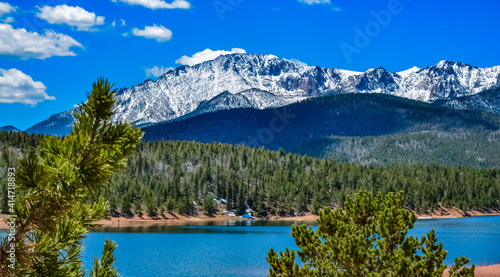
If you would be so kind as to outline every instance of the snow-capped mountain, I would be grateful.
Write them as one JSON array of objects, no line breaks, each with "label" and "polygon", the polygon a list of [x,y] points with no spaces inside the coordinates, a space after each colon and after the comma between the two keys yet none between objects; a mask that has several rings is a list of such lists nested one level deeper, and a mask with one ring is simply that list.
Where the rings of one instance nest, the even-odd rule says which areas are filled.
[{"label": "snow-capped mountain", "polygon": [[473,95],[442,100],[439,100],[434,103],[436,104],[453,109],[461,110],[478,111],[484,111],[494,113],[500,116],[500,88],[496,88],[478,93]]},{"label": "snow-capped mountain", "polygon": [[29,133],[42,134],[57,136],[63,136],[69,134],[72,128],[73,124],[74,117],[72,115],[74,109],[52,115],[47,119],[25,130],[25,132]]},{"label": "snow-capped mountain", "polygon": [[194,111],[175,119],[180,120],[211,112],[222,110],[226,110],[238,108],[255,108],[259,109],[280,107],[285,106],[303,99],[307,99],[307,97],[287,96],[281,96],[275,95],[269,92],[258,89],[249,89],[239,93],[233,94],[228,91],[222,93],[207,101],[202,101]]},{"label": "snow-capped mountain", "polygon": [[143,124],[155,123],[174,119],[192,112],[199,106],[201,102],[210,100],[222,93],[228,91],[233,95],[251,89],[257,89],[270,92],[268,96],[257,95],[261,100],[251,101],[258,105],[254,108],[265,108],[269,107],[268,103],[275,103],[272,99],[262,100],[262,97],[280,97],[285,96],[298,101],[309,95],[308,81],[309,77],[305,75],[309,68],[300,66],[292,62],[270,55],[233,54],[218,57],[214,60],[191,66],[182,66],[165,74],[156,81],[149,80],[137,86],[120,91],[116,96],[118,100],[117,105],[117,119]]},{"label": "snow-capped mountain", "polygon": [[6,126],[0,127],[0,133],[1,131],[14,132],[21,132],[20,130],[13,126],[10,125]]},{"label": "snow-capped mountain", "polygon": [[254,107],[260,109],[274,106],[275,101],[269,98],[289,98],[284,104],[310,97],[334,93],[383,93],[421,101],[431,102],[438,99],[471,95],[500,85],[500,66],[489,68],[480,68],[458,62],[442,61],[436,65],[421,69],[415,68],[396,73],[390,72],[381,67],[371,68],[365,72],[357,72],[340,69],[321,68],[317,66],[306,66],[271,55],[251,54],[232,54],[218,57],[214,60],[191,66],[182,66],[165,74],[156,81],[149,80],[137,86],[122,90],[117,94],[118,108],[117,118],[139,124],[150,124],[177,118],[194,111],[202,102],[210,100],[226,91],[234,95],[252,89],[269,92],[269,95],[259,94],[247,97]]},{"label": "snow-capped mountain", "polygon": [[155,81],[148,80],[136,86],[120,90],[117,94],[117,110],[116,119],[133,122],[139,125],[148,125],[217,110],[239,107],[251,107],[261,109],[286,105],[310,97],[344,93],[383,93],[421,101],[431,102],[436,100],[471,95],[500,85],[500,66],[489,68],[480,68],[458,62],[442,61],[436,65],[425,68],[413,68],[400,72],[390,72],[383,68],[371,68],[365,72],[358,72],[340,69],[324,68],[297,63],[271,55],[255,54],[231,54],[220,56],[213,60],[192,66],[182,66],[168,72]]},{"label": "snow-capped mountain", "polygon": [[414,68],[409,70],[397,73],[399,76],[400,91],[399,96],[422,101],[431,102],[439,99],[443,99],[473,95],[485,90],[500,86],[500,66],[488,68],[479,68],[463,63],[448,61],[441,61],[436,65],[421,69]]}]

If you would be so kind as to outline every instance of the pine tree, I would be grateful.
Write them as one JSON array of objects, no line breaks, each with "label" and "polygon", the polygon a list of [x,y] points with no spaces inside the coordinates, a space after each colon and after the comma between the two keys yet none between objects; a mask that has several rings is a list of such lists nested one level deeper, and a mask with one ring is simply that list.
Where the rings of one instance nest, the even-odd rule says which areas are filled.
[{"label": "pine tree", "polygon": [[245,214],[247,206],[246,205],[245,196],[245,192],[243,184],[240,184],[239,188],[238,189],[236,200],[236,213],[237,215],[241,215]]},{"label": "pine tree", "polygon": [[[389,193],[385,197],[380,193],[374,197],[368,191],[360,191],[354,195],[353,199],[347,197],[345,204],[345,212],[340,209],[333,211],[326,207],[319,212],[318,229],[313,231],[312,227],[292,225],[292,236],[300,249],[296,252],[287,250],[278,255],[272,248],[268,254],[267,260],[270,265],[269,276],[368,276],[372,277],[403,276],[441,277],[447,265],[442,265],[447,253],[443,248],[442,243],[438,243],[433,230],[419,240],[413,236],[407,237],[408,230],[412,229],[416,220],[416,216],[403,208],[404,201],[402,193],[395,194]],[[452,268],[452,272],[458,272],[456,276],[474,276],[474,267],[461,269],[469,260],[462,256]],[[300,267],[295,261],[296,253],[304,265]]]},{"label": "pine tree", "polygon": [[216,212],[216,206],[215,202],[211,196],[210,195],[206,195],[204,199],[202,205],[203,210],[204,210],[206,215],[211,215]]},{"label": "pine tree", "polygon": [[140,199],[138,199],[134,202],[133,209],[134,207],[134,212],[137,216],[142,218],[143,215],[142,202]]},{"label": "pine tree", "polygon": [[[63,138],[47,136],[40,141],[40,154],[31,151],[25,158],[20,160],[17,175],[17,200],[14,213],[17,217],[16,226],[17,233],[9,242],[7,237],[2,239],[0,250],[0,276],[40,276],[61,277],[86,276],[81,259],[82,240],[87,232],[95,229],[94,221],[103,219],[108,215],[109,205],[102,196],[96,202],[91,204],[84,202],[88,197],[102,189],[107,183],[111,175],[126,166],[126,160],[134,151],[142,136],[140,130],[127,123],[113,123],[112,118],[115,101],[114,95],[116,91],[107,80],[101,78],[92,85],[92,90],[87,99],[73,115],[75,117],[74,126],[70,134]],[[90,276],[119,276],[113,267],[115,243],[105,242],[102,260],[95,263]],[[17,262],[14,269],[7,266],[7,252],[11,244],[15,244]]]},{"label": "pine tree", "polygon": [[172,197],[168,197],[165,203],[165,208],[168,213],[172,213],[175,208],[175,203],[176,205],[174,198]]},{"label": "pine tree", "polygon": [[157,205],[155,200],[151,197],[147,199],[146,204],[146,211],[148,215],[148,216],[152,217],[157,215],[157,208],[156,210]]},{"label": "pine tree", "polygon": [[130,200],[130,197],[127,195],[125,195],[122,200],[121,209],[121,213],[126,216],[131,215],[132,213],[131,209],[132,207]]}]

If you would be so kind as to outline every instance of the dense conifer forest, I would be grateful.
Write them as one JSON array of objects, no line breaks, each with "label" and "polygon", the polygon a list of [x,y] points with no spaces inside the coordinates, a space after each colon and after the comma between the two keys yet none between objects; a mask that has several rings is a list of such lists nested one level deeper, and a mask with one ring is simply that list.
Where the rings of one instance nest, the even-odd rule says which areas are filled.
[{"label": "dense conifer forest", "polygon": [[[271,214],[290,215],[308,210],[315,213],[323,206],[343,206],[345,197],[361,189],[370,191],[372,194],[405,191],[407,207],[419,210],[433,209],[440,205],[465,209],[498,207],[500,203],[500,170],[430,165],[365,166],[286,153],[282,150],[272,151],[237,145],[173,141],[152,141],[139,144],[137,151],[128,161],[128,168],[114,175],[105,190],[100,192],[110,203],[112,212],[124,215],[133,213],[154,215],[166,212],[173,212],[190,215],[201,212],[214,213],[218,209],[234,210],[241,215],[248,207],[261,215]],[[0,132],[0,167],[1,189],[5,190],[5,173],[7,167],[15,166],[16,158],[31,147],[37,147],[40,136],[15,133]],[[4,208],[6,202],[2,199],[1,204]]]},{"label": "dense conifer forest", "polygon": [[420,163],[485,168],[500,168],[500,117],[492,113],[459,110],[388,95],[374,94],[342,94],[309,99],[280,108],[259,110],[255,109],[242,109],[222,110],[197,116],[149,126],[142,129],[145,133],[144,141],[174,140],[238,144],[278,151],[281,147],[287,152],[343,162],[378,166]]}]

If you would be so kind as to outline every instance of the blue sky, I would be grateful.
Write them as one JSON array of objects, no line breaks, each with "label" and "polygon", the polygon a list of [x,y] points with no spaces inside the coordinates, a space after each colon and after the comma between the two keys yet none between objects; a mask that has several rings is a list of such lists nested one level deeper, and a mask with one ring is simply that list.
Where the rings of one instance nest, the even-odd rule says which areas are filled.
[{"label": "blue sky", "polygon": [[[500,19],[498,15],[500,5],[499,1],[421,0],[221,0],[40,0],[10,1],[0,0],[0,126],[13,125],[23,130],[55,113],[70,109],[77,103],[84,100],[92,82],[102,75],[116,83],[116,88],[132,86],[154,77],[150,68],[163,69],[203,59],[205,55],[199,54],[191,58],[179,59],[184,56],[190,57],[206,49],[228,51],[234,48],[244,49],[247,53],[273,54],[288,59],[296,59],[310,65],[365,71],[370,67],[382,66],[391,71],[400,71],[414,66],[425,67],[444,59],[463,62],[482,67],[500,65]],[[211,50],[203,54],[214,54]]]}]

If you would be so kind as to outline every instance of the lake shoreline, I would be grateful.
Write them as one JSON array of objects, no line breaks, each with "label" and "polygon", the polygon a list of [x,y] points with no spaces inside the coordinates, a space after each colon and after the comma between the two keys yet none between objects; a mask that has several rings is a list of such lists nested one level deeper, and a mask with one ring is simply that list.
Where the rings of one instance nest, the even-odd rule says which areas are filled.
[{"label": "lake shoreline", "polygon": [[[104,234],[98,241],[99,245],[89,259],[98,253],[102,252],[102,240],[117,233],[115,240],[120,241],[122,249],[127,249],[127,242],[121,236],[126,233],[148,233],[148,227],[170,229],[170,225],[175,231],[171,235],[168,231],[165,235],[176,237],[184,235],[196,234],[195,238],[199,238],[198,234],[209,234],[212,239],[217,237],[211,236],[216,233],[219,234],[219,229],[210,231],[211,226],[255,226],[269,226],[273,227],[280,226],[286,227],[289,233],[289,223],[294,222],[296,224],[307,223],[311,223],[318,217],[310,214],[304,214],[303,216],[289,217],[270,217],[269,224],[260,218],[251,222],[247,219],[240,218],[223,215],[218,215],[211,217],[204,215],[197,217],[188,217],[170,214],[166,214],[164,218],[150,218],[146,216],[140,218],[136,216],[131,218],[118,217],[114,217],[95,223],[101,223],[104,228],[89,236]],[[500,277],[500,264],[496,264],[498,259],[488,259],[480,259],[486,262],[477,262],[476,266],[475,277]],[[471,221],[490,221],[489,217],[485,217],[485,215],[496,215],[491,213],[479,214],[475,213],[471,214],[477,218]],[[228,233],[241,234],[243,228],[226,228],[220,230],[223,235]],[[420,225],[424,224],[430,228],[435,224],[427,220],[423,220]],[[455,226],[455,221],[440,220],[438,225],[446,224],[446,221]],[[179,232],[179,228],[174,226],[188,226],[186,227],[180,227],[191,232]],[[465,242],[459,242],[455,241],[461,247],[472,244]],[[207,228],[197,228],[191,229],[192,226],[208,226],[208,231],[203,231]],[[155,237],[144,236],[149,239],[156,245]],[[498,223],[497,216],[490,218]],[[217,246],[225,240],[221,240],[215,244]],[[121,264],[119,268],[126,268],[125,264]],[[442,277],[448,277],[447,270]],[[451,256],[460,256],[460,253],[456,253]],[[477,257],[473,255],[466,255],[466,257]],[[6,217],[0,215],[0,220]],[[447,264],[452,263],[451,259]],[[446,227],[441,226],[441,230]],[[272,236],[272,232],[267,234]],[[453,252],[453,247],[449,250]],[[205,242],[210,240],[201,240]],[[120,225],[117,224],[119,219]],[[260,233],[257,237],[261,237]],[[467,226],[470,224],[463,224]],[[158,233],[154,231],[151,233]]]},{"label": "lake shoreline", "polygon": [[421,212],[409,209],[415,213],[419,219],[434,219],[457,218],[462,218],[480,216],[496,216],[500,215],[500,209],[494,209],[490,208],[480,209],[465,210],[453,208],[447,208],[440,206],[438,208],[432,211]]},{"label": "lake shoreline", "polygon": [[[136,215],[132,216],[112,216],[106,219],[93,222],[104,227],[129,227],[140,226],[163,225],[181,225],[195,223],[200,223],[227,221],[235,220],[240,221],[251,220],[246,218],[241,218],[234,216],[222,215],[218,214],[209,216],[204,214],[196,216],[188,216],[172,213],[164,213],[166,214],[150,217],[145,215],[141,217]],[[463,210],[440,207],[432,212],[421,212],[413,211],[419,219],[440,219],[461,218],[481,216],[500,216],[500,210],[496,209],[470,210]],[[256,218],[252,220],[273,221],[291,221],[314,222],[320,217],[307,212],[299,216],[280,216],[272,215],[267,218]],[[0,215],[0,229],[7,229],[8,225],[5,223],[7,215]]]},{"label": "lake shoreline", "polygon": [[202,224],[212,222],[237,221],[255,220],[264,221],[293,221],[314,222],[320,217],[308,213],[302,216],[288,217],[284,217],[272,216],[267,219],[257,218],[252,219],[244,218],[240,218],[236,216],[220,215],[218,214],[210,216],[205,215],[193,216],[186,216],[172,213],[168,213],[163,215],[154,217],[145,216],[141,217],[135,215],[132,217],[113,217],[95,222],[96,224],[100,224],[104,227],[129,227],[140,226],[163,225],[180,225],[196,223]]},{"label": "lake shoreline", "polygon": [[[180,225],[194,223],[200,223],[224,221],[238,220],[239,221],[250,220],[250,219],[218,214],[212,216],[208,216],[203,214],[198,216],[187,216],[171,213],[167,213],[162,215],[154,217],[145,216],[139,217],[135,215],[132,217],[111,217],[107,219],[95,222],[104,226],[105,227],[110,227],[127,226],[133,227],[134,226],[167,225]],[[452,209],[440,207],[438,209],[431,212],[419,212],[413,211],[419,219],[438,219],[461,218],[481,216],[500,216],[500,210],[493,209],[485,210],[470,210],[466,211],[458,209]],[[280,216],[272,215],[267,218],[256,218],[252,220],[275,221],[293,221],[314,222],[320,217],[309,212],[299,216]]]}]

